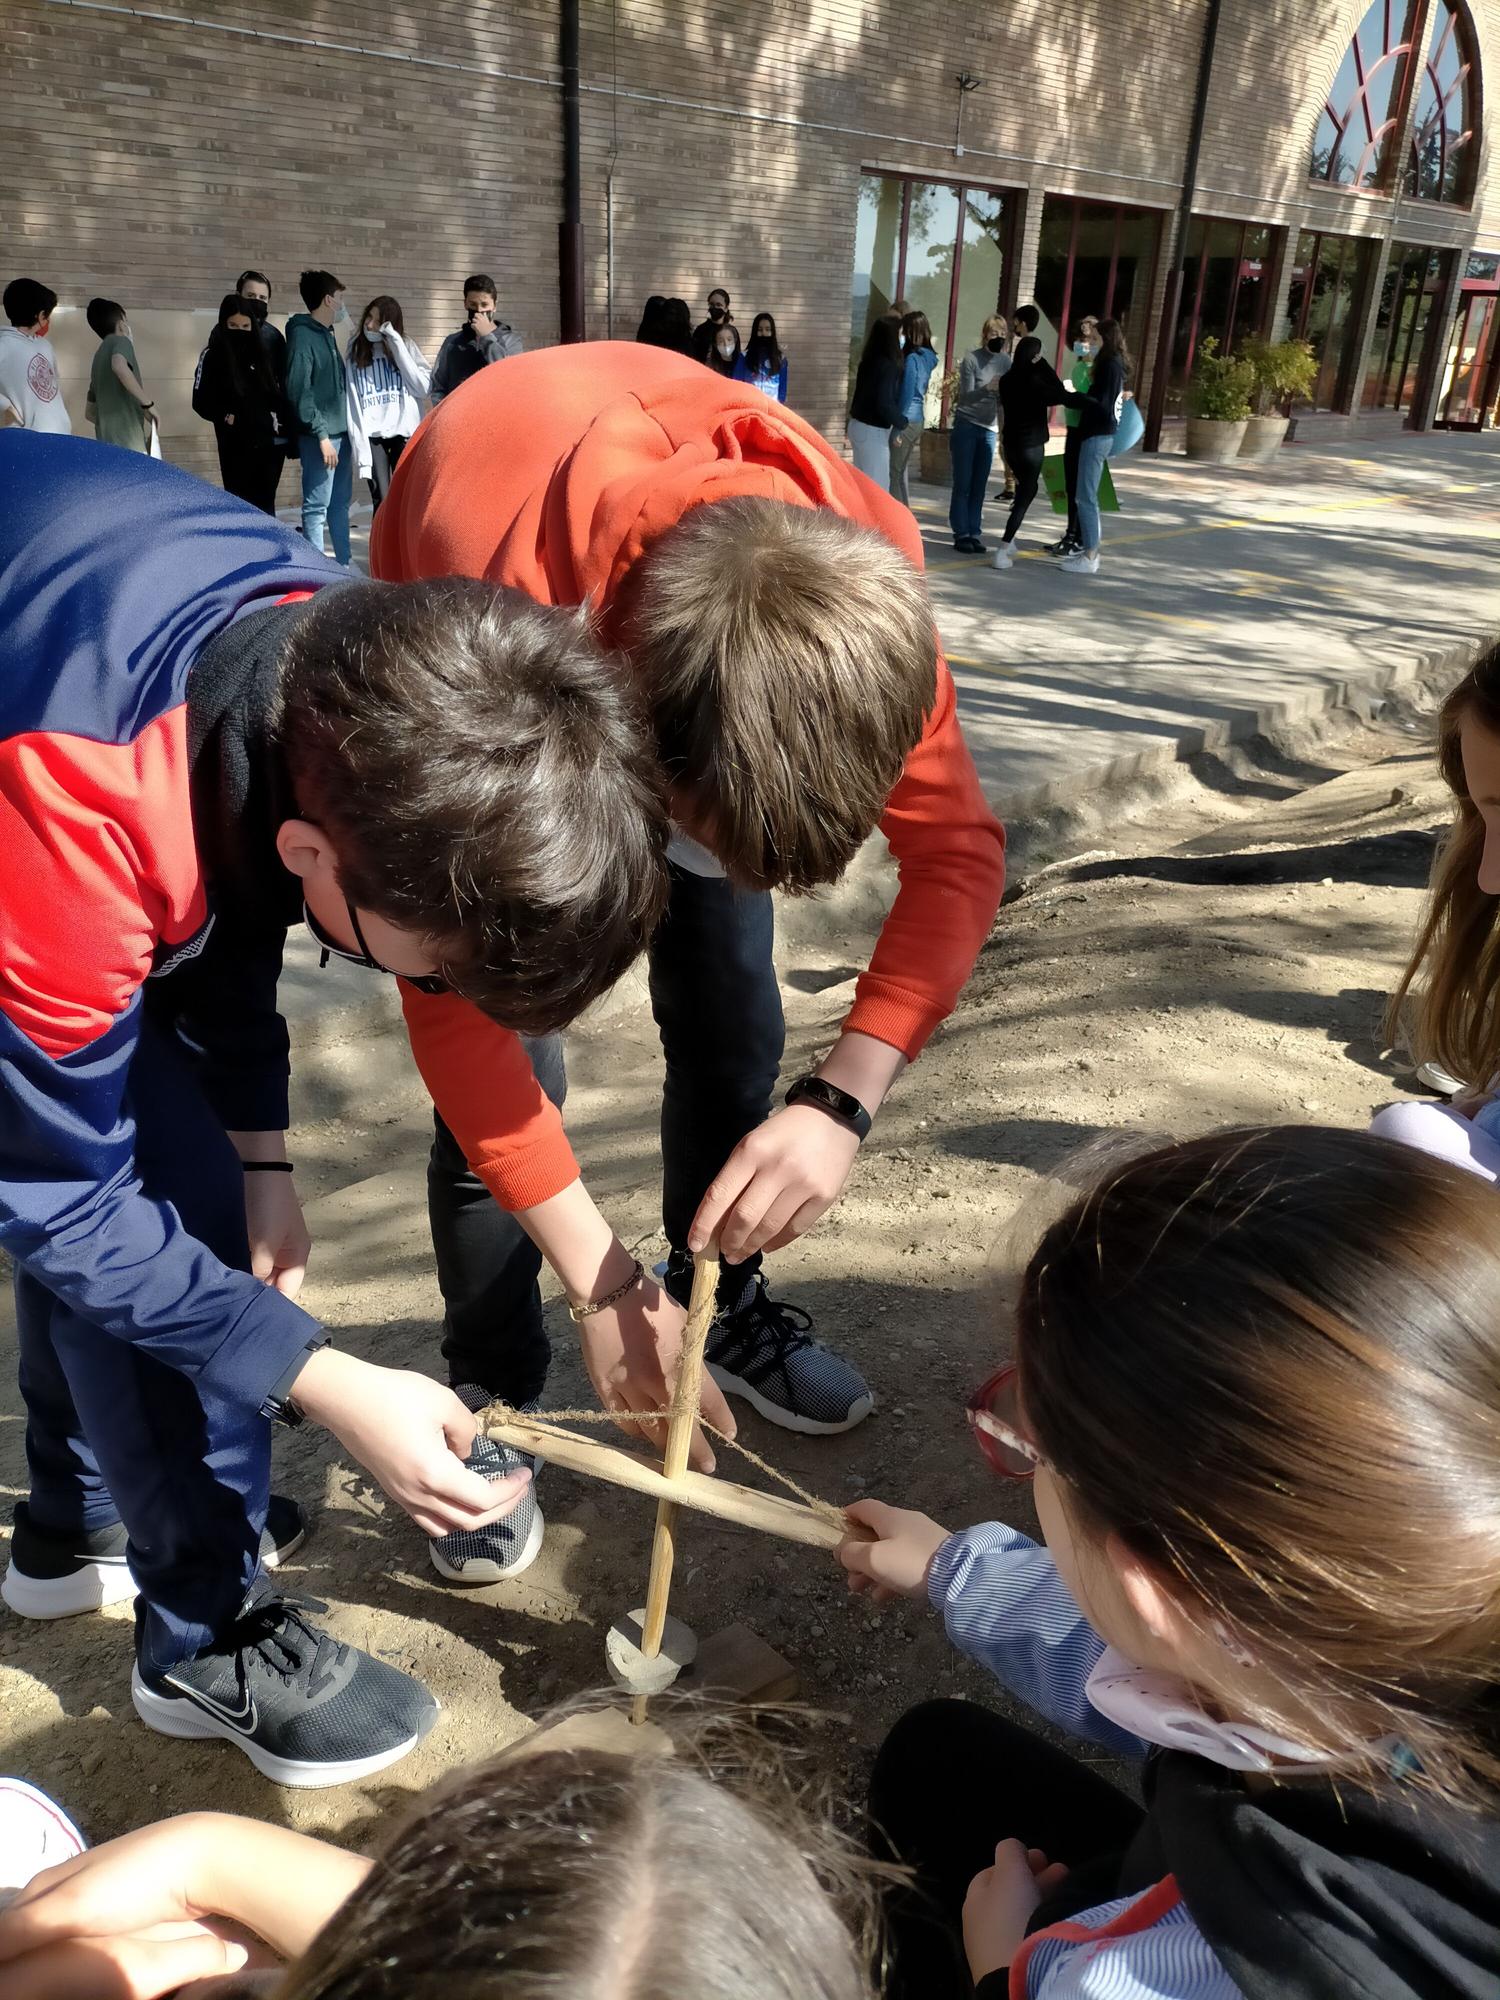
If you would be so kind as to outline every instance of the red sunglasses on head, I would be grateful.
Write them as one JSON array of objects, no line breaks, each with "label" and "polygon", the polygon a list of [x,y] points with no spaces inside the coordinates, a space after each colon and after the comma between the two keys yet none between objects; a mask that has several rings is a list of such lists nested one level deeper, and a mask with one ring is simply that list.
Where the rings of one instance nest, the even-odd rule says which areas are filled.
[{"label": "red sunglasses on head", "polygon": [[1011,1363],[994,1374],[973,1394],[966,1407],[967,1420],[981,1450],[992,1469],[1001,1477],[1016,1480],[1031,1478],[1042,1461],[1041,1453],[1025,1433],[1019,1399],[1019,1369]]}]

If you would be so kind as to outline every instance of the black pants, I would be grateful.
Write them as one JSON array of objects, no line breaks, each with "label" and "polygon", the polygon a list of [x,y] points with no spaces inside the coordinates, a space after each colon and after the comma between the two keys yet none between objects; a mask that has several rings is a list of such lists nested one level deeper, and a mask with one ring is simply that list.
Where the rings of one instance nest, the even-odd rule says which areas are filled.
[{"label": "black pants", "polygon": [[[664,1229],[671,1248],[685,1250],[689,1227],[709,1183],[742,1138],[767,1116],[784,1049],[784,1016],[772,960],[773,918],[770,895],[737,891],[722,879],[701,877],[673,865],[668,912],[650,948],[650,996],[666,1059],[661,1125]],[[541,1394],[550,1357],[537,1286],[541,1252],[470,1171],[456,1142],[439,1118],[428,1173],[429,1214],[445,1313],[443,1351],[451,1382],[477,1385],[518,1405]],[[562,1104],[566,1081],[559,1038],[528,1043],[540,1084],[554,1103]],[[731,1299],[761,1262],[758,1256],[725,1270],[720,1297]]]},{"label": "black pants", "polygon": [[1015,483],[1015,496],[1002,539],[1008,544],[1013,542],[1036,495],[1040,481],[1044,454],[1044,445],[1022,446],[1014,450],[1012,463]]},{"label": "black pants", "polygon": [[869,1790],[872,1843],[882,1858],[894,1858],[916,1870],[916,1887],[892,1895],[888,1907],[890,1970],[888,2000],[945,2000],[973,1992],[962,1947],[961,1915],[970,1882],[993,1862],[996,1843],[1011,1836],[1071,1868],[1069,1879],[1039,1909],[1029,1928],[1038,1930],[1122,1893],[1120,1861],[1144,1820],[1141,1808],[1097,1773],[1030,1732],[985,1709],[959,1700],[931,1701],[906,1713],[879,1751]]},{"label": "black pants", "polygon": [[1067,428],[1064,453],[1065,490],[1067,501],[1067,515],[1066,534],[1071,539],[1081,542],[1082,532],[1077,507],[1077,492],[1081,443],[1079,426],[1075,424]]},{"label": "black pants", "polygon": [[371,438],[371,477],[366,481],[374,508],[377,509],[389,490],[391,479],[407,438],[399,436]]},{"label": "black pants", "polygon": [[223,489],[273,516],[276,510],[276,494],[285,460],[285,448],[269,439],[243,441],[235,438],[233,427],[215,426]]}]

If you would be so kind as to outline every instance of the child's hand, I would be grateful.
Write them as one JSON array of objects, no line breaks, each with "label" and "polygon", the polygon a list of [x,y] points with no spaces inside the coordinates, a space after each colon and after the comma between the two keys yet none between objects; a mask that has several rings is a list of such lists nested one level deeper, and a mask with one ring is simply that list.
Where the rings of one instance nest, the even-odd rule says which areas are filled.
[{"label": "child's hand", "polygon": [[925,1599],[929,1569],[938,1550],[949,1537],[949,1531],[921,1513],[891,1507],[876,1500],[863,1500],[845,1510],[849,1522],[867,1531],[867,1537],[848,1536],[838,1549],[838,1556],[847,1573],[851,1593],[869,1592],[878,1603],[897,1595]]},{"label": "child's hand", "polygon": [[1017,1839],[1005,1839],[996,1846],[994,1864],[974,1878],[966,1895],[962,1920],[964,1943],[971,1974],[976,1984],[989,1975],[1010,1965],[1023,1943],[1028,1923],[1045,1896],[1054,1892],[1068,1876],[1065,1865],[1050,1862],[1040,1849],[1025,1849]]}]

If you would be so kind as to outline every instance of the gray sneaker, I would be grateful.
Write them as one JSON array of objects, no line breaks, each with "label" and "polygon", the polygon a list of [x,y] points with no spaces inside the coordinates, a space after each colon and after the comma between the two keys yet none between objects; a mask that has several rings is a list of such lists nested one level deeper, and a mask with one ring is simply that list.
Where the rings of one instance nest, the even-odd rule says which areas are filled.
[{"label": "gray sneaker", "polygon": [[[493,1482],[519,1470],[531,1470],[532,1482],[512,1512],[503,1519],[475,1530],[459,1530],[429,1542],[429,1555],[436,1572],[452,1583],[471,1588],[503,1581],[523,1573],[536,1560],[545,1533],[545,1520],[536,1499],[536,1478],[540,1462],[481,1434],[476,1439],[465,1465]],[[486,1391],[476,1385],[461,1385],[454,1390],[466,1406],[477,1413],[492,1400]]]},{"label": "gray sneaker", "polygon": [[[854,1368],[811,1336],[812,1317],[804,1310],[771,1298],[763,1272],[748,1279],[733,1310],[722,1311],[707,1343],[706,1358],[710,1373],[725,1394],[743,1399],[763,1417],[782,1428],[804,1434],[837,1434],[853,1429],[872,1411],[873,1392]],[[662,1270],[667,1290],[680,1303],[686,1303],[692,1283],[692,1259],[675,1255]]]}]

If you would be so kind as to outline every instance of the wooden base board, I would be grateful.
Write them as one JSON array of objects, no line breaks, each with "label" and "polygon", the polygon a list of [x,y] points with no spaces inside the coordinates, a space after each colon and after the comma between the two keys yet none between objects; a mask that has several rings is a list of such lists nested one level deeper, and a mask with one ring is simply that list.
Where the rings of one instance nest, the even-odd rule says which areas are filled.
[{"label": "wooden base board", "polygon": [[681,1688],[747,1703],[771,1703],[793,1699],[799,1686],[795,1667],[743,1623],[725,1628],[700,1644],[695,1662],[678,1680]]}]

